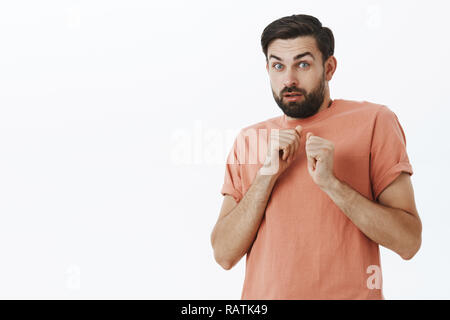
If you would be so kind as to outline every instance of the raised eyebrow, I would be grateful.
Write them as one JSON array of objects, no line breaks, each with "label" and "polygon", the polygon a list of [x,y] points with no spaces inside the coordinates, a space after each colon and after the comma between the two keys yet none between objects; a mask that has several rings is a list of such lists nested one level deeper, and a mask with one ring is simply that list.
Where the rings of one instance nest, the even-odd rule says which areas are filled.
[{"label": "raised eyebrow", "polygon": [[[304,52],[304,53],[299,54],[293,58],[294,61],[302,58],[309,55],[314,61],[315,59],[312,53],[308,52]],[[272,54],[269,57],[269,61],[272,58],[277,60],[282,61],[282,59]]]}]

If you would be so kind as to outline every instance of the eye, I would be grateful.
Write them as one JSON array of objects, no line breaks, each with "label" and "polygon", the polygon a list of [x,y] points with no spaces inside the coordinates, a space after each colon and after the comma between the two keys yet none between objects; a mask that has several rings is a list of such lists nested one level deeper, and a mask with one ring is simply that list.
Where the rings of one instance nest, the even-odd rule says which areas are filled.
[{"label": "eye", "polygon": [[[305,69],[309,67],[311,65],[308,63],[303,61],[298,64],[299,65],[301,69]],[[273,68],[276,70],[281,70],[282,68],[283,67],[278,68],[277,66],[283,66],[279,63],[275,63],[274,65],[273,63]]]},{"label": "eye", "polygon": [[276,70],[280,70],[280,68],[276,68],[277,65],[282,65],[279,63],[274,64],[273,66]]},{"label": "eye", "polygon": [[303,67],[300,68],[305,68],[309,66],[309,63],[305,62],[300,62],[299,65],[307,65]]}]

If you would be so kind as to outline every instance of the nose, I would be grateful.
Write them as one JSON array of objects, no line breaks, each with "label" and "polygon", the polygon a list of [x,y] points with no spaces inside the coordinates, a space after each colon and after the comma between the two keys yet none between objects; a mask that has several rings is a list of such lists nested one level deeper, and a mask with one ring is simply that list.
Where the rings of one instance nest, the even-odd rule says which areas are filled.
[{"label": "nose", "polygon": [[291,71],[287,73],[287,76],[284,82],[285,87],[289,88],[292,87],[298,87],[298,81],[295,72]]}]

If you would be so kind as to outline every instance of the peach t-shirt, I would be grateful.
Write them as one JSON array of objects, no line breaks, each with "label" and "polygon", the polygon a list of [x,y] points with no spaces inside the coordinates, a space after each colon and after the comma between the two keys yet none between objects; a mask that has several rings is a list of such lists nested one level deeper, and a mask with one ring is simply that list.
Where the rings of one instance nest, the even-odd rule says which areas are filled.
[{"label": "peach t-shirt", "polygon": [[231,195],[238,203],[250,187],[258,169],[262,166],[271,129],[293,129],[299,123],[303,128],[300,145],[296,159],[280,176],[274,186],[267,205],[266,210],[255,239],[246,256],[246,270],[241,299],[383,299],[379,246],[361,232],[329,197],[314,182],[308,172],[304,148],[306,132],[310,132],[334,143],[334,175],[370,200],[377,199],[380,194],[402,171],[413,174],[407,153],[405,135],[396,115],[388,107],[374,103],[335,99],[330,107],[304,119],[288,120],[284,114],[247,127],[240,131],[227,158],[224,182],[220,193]]}]

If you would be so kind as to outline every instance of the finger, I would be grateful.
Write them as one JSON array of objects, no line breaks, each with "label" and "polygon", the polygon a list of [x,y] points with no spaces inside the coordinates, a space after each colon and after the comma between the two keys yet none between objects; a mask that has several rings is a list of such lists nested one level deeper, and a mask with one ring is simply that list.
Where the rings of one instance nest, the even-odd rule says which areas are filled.
[{"label": "finger", "polygon": [[299,148],[300,149],[302,144],[301,139],[299,136],[295,139],[296,151],[296,156],[299,152]]},{"label": "finger", "polygon": [[294,159],[296,157],[299,147],[299,141],[298,139],[294,139],[293,146],[292,158]]},{"label": "finger", "polygon": [[295,135],[294,136],[295,140],[297,140],[299,142],[301,138],[301,134],[299,133],[297,132],[299,131],[295,131]]},{"label": "finger", "polygon": [[296,135],[300,135],[302,131],[302,127],[300,126],[295,127],[297,128],[291,129],[286,129],[278,131],[280,132],[280,134]]},{"label": "finger", "polygon": [[291,138],[279,138],[278,141],[278,149],[281,150],[287,146],[291,144],[292,144],[293,139]]},{"label": "finger", "polygon": [[287,131],[280,133],[280,137],[287,138],[295,138],[297,134],[295,131],[289,132],[285,132]]},{"label": "finger", "polygon": [[310,136],[308,140],[307,140],[309,144],[322,145],[327,145],[328,143],[328,141],[321,138],[317,136]]},{"label": "finger", "polygon": [[296,145],[298,151],[300,149],[301,141],[299,136],[296,140]]},{"label": "finger", "polygon": [[288,129],[280,130],[280,133],[291,134],[289,135],[301,134],[301,132],[302,130],[298,128],[299,129],[295,129],[296,128],[292,129]]},{"label": "finger", "polygon": [[284,147],[282,148],[280,148],[280,159],[283,160],[284,160],[284,159],[286,152],[286,148]]},{"label": "finger", "polygon": [[292,143],[289,147],[290,148],[289,155],[287,159],[288,162],[291,162],[293,159],[295,155],[295,147]]},{"label": "finger", "polygon": [[279,150],[282,150],[282,159],[287,161],[288,160],[292,160],[295,155],[295,154],[299,147],[299,142],[297,138],[296,140],[296,136],[295,134],[291,136],[290,135],[282,137],[278,137],[279,145]]},{"label": "finger", "polygon": [[296,156],[299,146],[299,142],[297,138],[295,136],[292,141],[290,143],[290,148],[291,146],[290,153],[290,160],[293,160]]},{"label": "finger", "polygon": [[301,128],[297,130],[296,131],[296,139],[295,139],[297,143],[297,150],[300,146],[301,136],[302,127],[300,125],[295,128]]},{"label": "finger", "polygon": [[286,151],[286,147],[280,147],[278,152],[279,152],[280,159],[283,159],[285,155]]},{"label": "finger", "polygon": [[284,158],[283,160],[287,161],[287,160],[292,153],[291,147],[292,149],[291,145],[287,145],[286,148],[286,155],[285,153]]},{"label": "finger", "polygon": [[308,169],[311,174],[314,172],[315,168],[314,163],[314,159],[313,157],[308,155],[307,158],[307,163]]},{"label": "finger", "polygon": [[288,145],[287,148],[287,153],[285,158],[286,162],[291,156],[293,151],[292,149],[292,145]]},{"label": "finger", "polygon": [[275,136],[271,136],[269,143],[270,143],[270,150],[275,149],[278,151],[279,151],[283,148],[286,143],[287,145],[287,138],[281,137],[282,136],[273,135]]},{"label": "finger", "polygon": [[280,141],[287,142],[285,143],[291,144],[296,138],[296,136],[294,135],[290,135],[286,136],[281,136],[279,137]]},{"label": "finger", "polygon": [[280,135],[288,133],[288,134],[292,134],[297,130],[293,129],[280,129],[277,131],[273,130],[271,131],[271,135],[280,134]]}]

